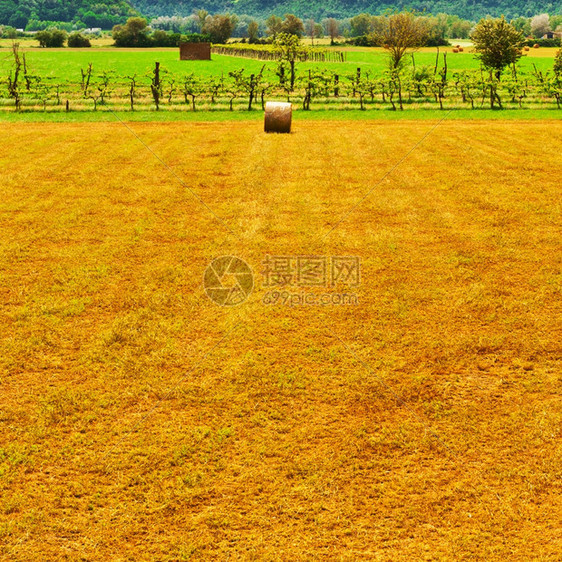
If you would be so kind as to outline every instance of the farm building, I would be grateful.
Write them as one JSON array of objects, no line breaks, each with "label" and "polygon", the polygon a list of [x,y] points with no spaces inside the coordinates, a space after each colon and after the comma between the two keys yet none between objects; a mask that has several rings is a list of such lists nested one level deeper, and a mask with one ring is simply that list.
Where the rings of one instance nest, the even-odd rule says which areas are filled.
[{"label": "farm building", "polygon": [[547,32],[542,38],[543,39],[562,39],[562,31],[549,31],[551,32]]},{"label": "farm building", "polygon": [[211,44],[206,42],[202,43],[180,43],[180,60],[211,60]]}]

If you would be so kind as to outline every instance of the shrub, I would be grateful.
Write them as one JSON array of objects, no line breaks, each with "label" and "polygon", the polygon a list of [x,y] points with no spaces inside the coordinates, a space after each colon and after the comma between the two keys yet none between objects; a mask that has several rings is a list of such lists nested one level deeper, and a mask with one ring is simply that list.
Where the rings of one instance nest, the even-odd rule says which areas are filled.
[{"label": "shrub", "polygon": [[355,46],[366,47],[375,47],[380,46],[376,41],[373,35],[362,35],[354,38],[348,39],[347,43]]},{"label": "shrub", "polygon": [[191,34],[181,35],[181,43],[204,43],[211,42],[210,36],[206,34],[192,33]]},{"label": "shrub", "polygon": [[92,47],[89,39],[83,35],[77,32],[73,32],[75,33],[70,34],[67,41],[68,47],[75,48],[83,48]]},{"label": "shrub", "polygon": [[161,30],[156,30],[150,37],[151,42],[151,46],[158,47],[176,47],[180,45],[181,35],[178,33],[171,33]]},{"label": "shrub", "polygon": [[536,44],[540,47],[557,47],[561,46],[561,39],[530,39],[525,42],[525,46],[526,45],[530,47],[535,47]]},{"label": "shrub", "polygon": [[445,38],[437,35],[432,35],[434,36],[430,36],[424,41],[424,46],[429,47],[445,46],[449,46],[450,45],[449,41]]},{"label": "shrub", "polygon": [[1,37],[5,38],[14,39],[18,37],[21,33],[17,31],[18,30],[13,27],[8,26],[1,28],[2,30]]},{"label": "shrub", "polygon": [[54,48],[58,48],[63,47],[65,42],[67,38],[67,32],[63,30],[55,29],[40,31],[35,34],[35,39],[39,41],[40,47]]}]

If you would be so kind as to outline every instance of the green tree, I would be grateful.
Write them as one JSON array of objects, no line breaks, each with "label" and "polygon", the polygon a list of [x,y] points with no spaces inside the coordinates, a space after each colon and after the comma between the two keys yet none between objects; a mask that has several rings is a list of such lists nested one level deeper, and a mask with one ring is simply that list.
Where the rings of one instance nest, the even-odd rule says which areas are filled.
[{"label": "green tree", "polygon": [[536,38],[541,38],[548,32],[552,31],[550,24],[550,18],[547,13],[543,13],[535,16],[531,20],[531,31],[532,35]]},{"label": "green tree", "polygon": [[562,14],[558,15],[551,15],[550,18],[550,27],[554,30],[558,32],[558,31],[562,31]]},{"label": "green tree", "polygon": [[326,33],[330,38],[331,45],[334,45],[335,39],[339,36],[340,32],[340,27],[338,21],[334,18],[329,18],[324,21],[324,28]]},{"label": "green tree", "polygon": [[449,16],[449,25],[448,38],[465,39],[469,37],[472,26],[472,24],[470,21],[464,20],[456,16]]},{"label": "green tree", "polygon": [[522,48],[524,39],[523,34],[510,24],[503,18],[495,19],[488,18],[480,20],[471,36],[472,40],[479,59],[484,67],[495,72],[496,77],[499,81],[502,72],[505,67],[516,63],[522,55]]},{"label": "green tree", "polygon": [[324,33],[324,29],[322,25],[323,24],[317,23],[315,25],[315,34],[316,38],[321,39],[323,39],[325,35]]},{"label": "green tree", "polygon": [[221,44],[226,43],[231,36],[236,26],[237,20],[235,16],[218,14],[213,16],[208,16],[205,21],[202,31],[209,36],[212,43]]},{"label": "green tree", "polygon": [[290,78],[290,91],[294,90],[296,66],[296,62],[302,54],[306,52],[306,48],[301,44],[300,40],[296,35],[284,33],[280,33],[274,43],[274,49],[279,55],[280,60],[282,64],[286,62],[289,63],[291,75]]},{"label": "green tree", "polygon": [[254,20],[252,20],[248,25],[248,30],[247,30],[249,41],[249,43],[255,43],[258,41],[259,37],[259,24]]},{"label": "green tree", "polygon": [[516,29],[521,32],[525,36],[531,35],[531,23],[529,18],[521,17],[515,19],[510,22],[514,27]]},{"label": "green tree", "polygon": [[44,30],[36,32],[34,37],[39,43],[40,48],[41,47],[47,47],[47,46],[50,41],[50,33],[51,32]]},{"label": "green tree", "polygon": [[206,19],[209,15],[208,11],[204,9],[200,9],[196,11],[194,15],[196,16],[197,24],[198,27],[200,32],[202,32]]},{"label": "green tree", "polygon": [[292,14],[285,14],[285,18],[281,26],[281,32],[286,34],[295,36],[301,39],[304,33],[304,26],[303,21],[299,18]]},{"label": "green tree", "polygon": [[372,16],[366,13],[362,13],[350,19],[351,33],[351,37],[358,37],[367,35],[373,31],[372,20]]},{"label": "green tree", "polygon": [[4,27],[2,33],[2,37],[13,39],[17,38],[18,34],[17,30],[13,27],[7,26],[8,27]]},{"label": "green tree", "polygon": [[267,31],[267,35],[271,37],[275,40],[277,36],[281,31],[283,20],[279,17],[275,15],[271,15],[266,21]]},{"label": "green tree", "polygon": [[435,17],[429,17],[424,20],[427,26],[427,35],[424,42],[426,46],[444,46],[449,44],[447,37],[449,33],[448,20],[448,16],[444,14],[440,14]]},{"label": "green tree", "polygon": [[392,69],[397,69],[401,68],[405,56],[408,52],[412,52],[423,46],[427,38],[428,33],[427,22],[422,18],[411,12],[404,12],[389,16],[386,20],[381,31],[375,31],[373,35],[373,39],[376,44],[381,45],[389,53],[390,59],[390,65]]},{"label": "green tree", "polygon": [[317,37],[316,32],[317,31],[316,26],[316,22],[312,18],[307,21],[307,22],[305,27],[307,36],[311,38],[311,44],[314,45],[314,39]]},{"label": "green tree", "polygon": [[144,47],[150,45],[150,40],[148,36],[148,28],[146,19],[138,17],[133,17],[128,19],[126,25],[115,25],[111,33],[117,47]]}]

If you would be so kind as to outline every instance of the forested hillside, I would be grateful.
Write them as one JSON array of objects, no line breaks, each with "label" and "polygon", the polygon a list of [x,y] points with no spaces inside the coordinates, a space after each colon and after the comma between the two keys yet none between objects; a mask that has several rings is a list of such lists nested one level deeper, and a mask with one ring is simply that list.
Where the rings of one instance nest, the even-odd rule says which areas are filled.
[{"label": "forested hillside", "polygon": [[[138,14],[127,0],[0,0],[0,25],[7,25],[17,28],[25,28],[30,21],[71,22],[83,23],[85,27],[100,27],[108,29],[114,25],[126,21],[127,17]],[[157,7],[159,3],[155,2],[153,6]]]},{"label": "forested hillside", "polygon": [[383,0],[287,0],[282,1],[266,0],[187,0],[179,2],[175,0],[133,0],[133,4],[143,13],[150,16],[167,15],[189,15],[196,9],[205,9],[210,12],[223,12],[227,11],[259,17],[266,17],[273,13],[283,16],[287,12],[293,13],[303,18],[313,17],[319,19],[326,17],[346,18],[362,12],[377,14],[389,9],[413,8],[434,13],[440,12],[457,15],[466,19],[477,20],[488,15],[497,16],[504,15],[508,18],[529,17],[544,12],[562,14],[562,0],[547,2],[536,0],[410,0],[394,2]]},{"label": "forested hillside", "polygon": [[110,28],[115,24],[124,22],[128,16],[137,14],[135,10],[150,17],[180,15],[187,16],[199,9],[204,9],[211,13],[223,13],[227,12],[265,18],[272,14],[283,15],[289,12],[303,18],[314,18],[318,20],[326,17],[345,18],[364,12],[379,14],[386,10],[412,8],[433,13],[445,13],[471,20],[477,20],[487,15],[498,16],[504,14],[509,20],[520,16],[529,17],[541,13],[562,14],[562,0],[547,2],[536,0],[402,0],[395,2],[384,0],[287,0],[280,1],[266,0],[179,0],[130,0],[80,0],[0,0],[0,25],[8,25],[18,28],[30,27],[37,30],[40,26],[28,25],[38,22],[74,22],[79,26]]}]

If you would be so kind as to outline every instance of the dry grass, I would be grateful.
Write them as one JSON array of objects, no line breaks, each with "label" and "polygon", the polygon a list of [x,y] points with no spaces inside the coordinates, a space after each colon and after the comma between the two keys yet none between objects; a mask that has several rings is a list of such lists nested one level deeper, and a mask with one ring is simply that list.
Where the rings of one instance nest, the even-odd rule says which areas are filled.
[{"label": "dry grass", "polygon": [[[0,559],[9,560],[559,560],[562,544],[558,515],[562,512],[561,383],[561,129],[556,122],[443,122],[393,173],[384,176],[435,124],[426,122],[299,123],[293,136],[265,136],[259,123],[133,124],[134,130],[186,183],[181,185],[122,124],[3,124],[0,244]],[[241,309],[221,309],[205,298],[200,281],[210,257],[231,253],[247,259],[257,273],[266,254],[361,255],[363,266],[359,307],[312,309],[262,306],[263,287]],[[223,220],[222,224],[194,198],[194,193]]]}]

